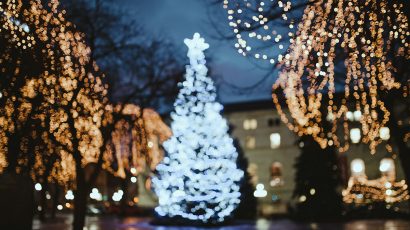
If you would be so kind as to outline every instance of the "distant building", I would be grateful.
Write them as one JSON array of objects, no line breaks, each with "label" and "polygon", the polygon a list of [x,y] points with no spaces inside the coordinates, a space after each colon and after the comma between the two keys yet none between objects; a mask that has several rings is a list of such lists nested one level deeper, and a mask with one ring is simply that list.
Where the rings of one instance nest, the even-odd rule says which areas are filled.
[{"label": "distant building", "polygon": [[[234,128],[232,133],[234,138],[239,139],[241,145],[249,162],[249,166],[248,170],[253,176],[253,182],[256,188],[255,193],[259,201],[258,206],[259,214],[263,215],[280,214],[288,213],[288,204],[295,202],[292,198],[294,186],[295,169],[294,168],[296,158],[300,153],[299,144],[297,135],[290,131],[285,124],[281,121],[273,103],[270,99],[266,101],[260,101],[225,105],[224,115]],[[371,155],[368,146],[361,144],[351,144],[350,148],[346,153],[341,153],[343,178],[347,181],[350,174],[350,162],[355,159],[362,159],[365,164],[365,173],[369,179],[380,177],[379,165],[383,158],[393,158],[396,168],[397,181],[405,178],[404,177],[399,159],[394,155],[386,151],[385,145],[380,144],[375,155]],[[358,112],[352,111],[352,122],[354,122],[354,115],[359,116]]]}]

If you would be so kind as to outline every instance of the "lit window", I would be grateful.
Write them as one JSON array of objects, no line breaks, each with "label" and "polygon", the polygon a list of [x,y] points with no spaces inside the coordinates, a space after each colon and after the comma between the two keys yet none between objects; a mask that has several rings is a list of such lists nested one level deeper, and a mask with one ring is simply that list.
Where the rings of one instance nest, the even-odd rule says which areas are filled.
[{"label": "lit window", "polygon": [[387,180],[392,181],[393,181],[396,179],[395,176],[395,165],[393,159],[389,158],[385,158],[381,160],[380,164],[379,169],[383,177],[387,178]]},{"label": "lit window", "polygon": [[271,178],[270,185],[273,187],[275,187],[283,185],[282,172],[282,164],[279,162],[273,162],[271,166]]},{"label": "lit window", "polygon": [[258,168],[257,164],[253,163],[250,163],[248,167],[247,172],[248,172],[250,177],[250,181],[252,185],[256,185],[258,181],[258,173],[257,175]]},{"label": "lit window", "polygon": [[354,128],[350,130],[350,138],[352,142],[353,143],[355,144],[360,142],[361,138],[361,136],[360,129],[358,128]]},{"label": "lit window", "polygon": [[383,140],[389,140],[390,138],[390,131],[388,127],[382,127],[380,130],[380,138]]},{"label": "lit window", "polygon": [[243,128],[246,130],[252,130],[257,128],[257,120],[255,119],[247,119],[245,120],[244,120],[243,124]]},{"label": "lit window", "polygon": [[353,115],[355,121],[360,121],[362,117],[362,115],[361,111],[358,110],[354,112]]},{"label": "lit window", "polygon": [[351,172],[353,177],[356,177],[365,176],[365,165],[363,160],[361,159],[353,159],[351,163]]},{"label": "lit window", "polygon": [[346,117],[349,121],[353,121],[354,119],[354,117],[353,112],[349,111],[346,113]]},{"label": "lit window", "polygon": [[255,137],[251,136],[247,136],[246,138],[246,142],[245,144],[246,148],[250,149],[254,149],[256,146],[256,141]]},{"label": "lit window", "polygon": [[357,110],[353,112],[349,111],[346,114],[346,118],[350,121],[360,121],[362,117],[362,112],[359,110]]},{"label": "lit window", "polygon": [[272,133],[270,136],[270,141],[272,150],[273,149],[275,149],[280,147],[281,139],[281,137],[279,133]]}]

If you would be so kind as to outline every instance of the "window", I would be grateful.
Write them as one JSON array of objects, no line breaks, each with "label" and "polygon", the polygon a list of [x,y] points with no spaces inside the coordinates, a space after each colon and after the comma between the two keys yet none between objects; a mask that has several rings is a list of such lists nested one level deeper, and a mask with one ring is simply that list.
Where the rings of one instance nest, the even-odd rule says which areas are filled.
[{"label": "window", "polygon": [[359,110],[357,110],[353,112],[349,111],[346,114],[346,118],[350,121],[360,121],[362,117],[362,112]]},{"label": "window", "polygon": [[280,119],[278,118],[269,118],[268,121],[268,125],[269,127],[278,126],[280,125]]},{"label": "window", "polygon": [[281,137],[279,133],[272,133],[270,136],[270,144],[272,149],[275,149],[280,147],[281,139]]},{"label": "window", "polygon": [[360,121],[362,117],[362,115],[361,111],[358,110],[353,113],[354,119],[356,121]]},{"label": "window", "polygon": [[349,121],[353,121],[354,119],[353,112],[349,111],[346,113],[346,117]]},{"label": "window", "polygon": [[247,136],[245,142],[245,147],[248,149],[254,149],[256,146],[256,141],[255,137],[251,136]]},{"label": "window", "polygon": [[250,163],[247,169],[247,171],[249,174],[250,178],[250,182],[255,186],[257,183],[259,179],[258,176],[258,168],[257,164],[253,163]]},{"label": "window", "polygon": [[360,130],[359,128],[354,128],[350,130],[350,138],[351,142],[355,144],[359,143],[361,139],[361,135]]},{"label": "window", "polygon": [[257,128],[257,120],[255,119],[245,119],[243,123],[243,128],[246,130],[253,130]]},{"label": "window", "polygon": [[271,178],[270,185],[273,187],[275,187],[283,185],[282,172],[282,164],[279,162],[273,162],[271,166],[270,171]]},{"label": "window", "polygon": [[395,172],[395,167],[394,160],[390,158],[385,158],[381,160],[380,164],[379,169],[383,177],[384,177],[389,181],[395,181],[396,177]]},{"label": "window", "polygon": [[350,165],[351,171],[352,176],[355,177],[360,177],[365,176],[365,165],[363,160],[361,159],[353,159]]}]

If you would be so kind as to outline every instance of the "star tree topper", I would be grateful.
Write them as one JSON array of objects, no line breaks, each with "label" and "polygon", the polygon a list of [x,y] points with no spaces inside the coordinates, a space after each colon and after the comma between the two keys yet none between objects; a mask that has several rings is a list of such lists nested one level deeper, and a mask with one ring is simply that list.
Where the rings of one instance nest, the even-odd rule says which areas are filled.
[{"label": "star tree topper", "polygon": [[195,33],[192,39],[184,39],[184,42],[187,46],[189,50],[187,55],[191,61],[191,65],[195,68],[198,64],[205,64],[203,63],[192,63],[193,60],[202,60],[205,58],[204,51],[209,48],[209,44],[205,42],[204,38],[201,38],[200,34],[199,33]]}]

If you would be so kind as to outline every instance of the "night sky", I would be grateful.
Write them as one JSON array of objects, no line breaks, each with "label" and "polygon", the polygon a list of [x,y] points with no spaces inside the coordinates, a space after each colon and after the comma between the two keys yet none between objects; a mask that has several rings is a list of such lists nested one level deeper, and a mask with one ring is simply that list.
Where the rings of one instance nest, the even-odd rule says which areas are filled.
[{"label": "night sky", "polygon": [[[218,19],[221,27],[223,31],[229,32],[228,21],[225,15],[225,11],[221,5],[211,5],[208,0],[121,0],[123,6],[125,11],[137,19],[147,32],[166,38],[182,49],[185,55],[187,49],[183,44],[183,39],[189,37],[190,39],[195,32],[199,32],[206,40],[211,45],[206,54],[212,59],[209,67],[212,69],[212,77],[218,84],[219,92],[219,98],[222,103],[230,103],[253,100],[267,99],[271,98],[271,87],[277,74],[272,74],[266,82],[262,86],[251,91],[236,90],[224,83],[224,81],[238,86],[245,87],[262,78],[266,73],[266,71],[258,68],[247,59],[238,54],[234,46],[234,41],[223,40],[215,38],[217,34],[210,21],[210,16]],[[120,0],[115,3],[120,5]]]}]

